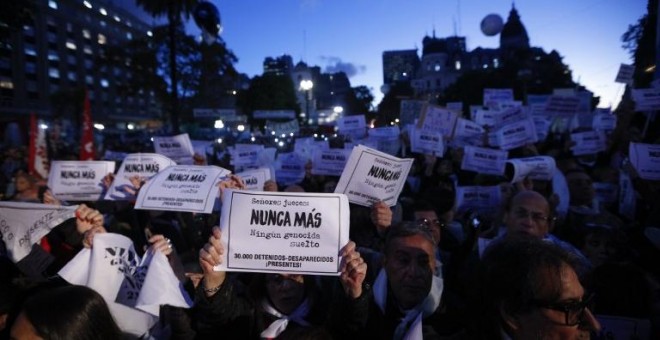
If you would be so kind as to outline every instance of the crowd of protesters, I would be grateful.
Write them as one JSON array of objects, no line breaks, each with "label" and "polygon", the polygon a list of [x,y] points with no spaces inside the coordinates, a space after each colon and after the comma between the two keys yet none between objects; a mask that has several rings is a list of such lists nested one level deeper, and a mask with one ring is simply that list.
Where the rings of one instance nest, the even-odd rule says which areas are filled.
[{"label": "crowd of protesters", "polygon": [[[188,339],[222,338],[369,339],[492,339],[571,338],[602,334],[597,315],[634,319],[648,327],[651,338],[660,338],[660,243],[660,182],[641,179],[627,160],[628,143],[643,140],[638,127],[621,123],[609,136],[609,150],[587,157],[572,156],[566,134],[550,133],[545,140],[509,151],[509,158],[551,154],[568,185],[569,197],[558,197],[549,181],[526,179],[514,184],[504,177],[461,170],[461,148],[452,148],[440,157],[405,152],[415,158],[407,183],[394,208],[378,202],[370,208],[351,204],[349,243],[341,249],[340,275],[317,277],[308,275],[220,272],[212,269],[222,261],[223,249],[218,214],[135,210],[131,203],[109,201],[81,202],[74,221],[65,222],[46,236],[48,246],[34,245],[51,260],[42,261],[31,255],[15,264],[8,258],[5,249],[0,247],[0,337],[22,339],[31,335],[46,339],[110,339],[123,337],[102,298],[94,291],[80,286],[71,286],[56,276],[58,272],[80,249],[92,247],[97,233],[117,233],[130,237],[139,253],[153,248],[172,259],[173,269],[195,301],[190,309],[163,306],[159,324],[168,331],[162,337]],[[3,200],[64,205],[40,181],[28,174],[24,149],[6,149],[0,162]],[[617,184],[620,171],[631,176],[637,200],[633,216],[621,214],[616,203],[602,204],[597,199],[593,183]],[[501,186],[501,206],[482,211],[457,209],[456,186]],[[270,180],[264,186],[264,191],[333,192],[339,177],[312,175],[309,171],[302,182],[287,187]],[[240,177],[230,175],[219,188],[244,189]],[[207,163],[234,170],[227,158],[213,157]],[[658,144],[657,133],[650,132],[643,142]],[[559,201],[569,199],[568,210],[558,212]]]}]

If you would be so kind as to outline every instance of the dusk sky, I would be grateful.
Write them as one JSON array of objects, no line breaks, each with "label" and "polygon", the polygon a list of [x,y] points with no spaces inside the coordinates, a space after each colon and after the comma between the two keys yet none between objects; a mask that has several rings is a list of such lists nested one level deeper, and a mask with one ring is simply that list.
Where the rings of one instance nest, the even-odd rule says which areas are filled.
[{"label": "dusk sky", "polygon": [[[382,99],[382,51],[418,48],[421,56],[421,42],[424,36],[434,34],[440,38],[454,35],[465,36],[468,51],[477,47],[496,48],[499,44],[499,36],[487,37],[480,31],[480,21],[490,13],[500,14],[505,22],[512,5],[512,0],[279,0],[212,0],[220,12],[223,27],[222,38],[240,60],[236,65],[238,71],[253,76],[261,74],[263,59],[268,56],[291,55],[295,63],[302,60],[327,72],[345,71],[349,75],[352,86],[367,85],[376,97],[375,105]],[[647,0],[517,0],[515,6],[528,33],[531,46],[541,47],[547,52],[556,49],[573,72],[573,78],[601,97],[600,108],[617,104],[623,92],[623,85],[614,82],[620,63],[632,63],[630,56],[622,47],[621,37],[630,24],[635,24],[646,12]],[[198,30],[191,18],[188,28],[189,34],[199,34]],[[117,0],[117,4],[134,0]]]}]

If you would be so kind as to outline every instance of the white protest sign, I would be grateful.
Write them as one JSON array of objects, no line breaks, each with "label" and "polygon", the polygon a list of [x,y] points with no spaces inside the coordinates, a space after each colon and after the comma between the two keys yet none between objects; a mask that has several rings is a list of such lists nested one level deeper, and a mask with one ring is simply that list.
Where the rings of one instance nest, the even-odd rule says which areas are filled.
[{"label": "white protest sign", "polygon": [[625,64],[621,63],[616,77],[615,82],[619,83],[630,84],[632,83],[635,67],[632,65]]},{"label": "white protest sign", "polygon": [[483,92],[483,106],[491,108],[499,108],[499,104],[502,102],[507,102],[514,101],[513,89],[499,89],[485,88]]},{"label": "white protest sign", "polygon": [[80,251],[58,274],[69,283],[86,286],[95,290],[105,299],[112,314],[121,330],[135,336],[140,336],[146,333],[158,319],[160,305],[168,305],[184,308],[191,308],[192,302],[181,286],[164,254],[157,252],[149,251],[142,259],[138,256],[130,239],[122,235],[110,233],[101,233],[94,236],[94,247]]},{"label": "white protest sign", "polygon": [[354,147],[344,170],[335,189],[335,193],[342,193],[348,195],[349,202],[369,207],[379,201],[383,201],[389,206],[395,205],[402,190],[414,159],[400,159],[361,145]]},{"label": "white protest sign", "polygon": [[340,117],[337,121],[337,128],[340,133],[347,130],[364,129],[366,128],[366,121],[364,115],[352,115]]},{"label": "white protest sign", "polygon": [[320,275],[339,275],[339,250],[349,242],[349,205],[346,196],[341,194],[256,192],[227,190],[222,208],[220,225],[222,232],[222,242],[226,250],[220,266],[216,266],[214,270],[235,271],[270,272],[296,273]]},{"label": "white protest sign", "polygon": [[586,132],[573,133],[570,135],[571,141],[575,143],[571,148],[573,155],[577,156],[581,155],[594,154],[606,150],[606,135],[601,131],[584,131]]},{"label": "white protest sign", "polygon": [[60,200],[77,201],[95,201],[100,199],[103,192],[102,179],[109,173],[114,173],[115,166],[115,162],[111,161],[51,161],[50,172],[48,178],[48,186],[54,195]]},{"label": "white protest sign", "polygon": [[311,174],[316,175],[341,176],[342,172],[351,153],[351,149],[316,149],[313,154]]},{"label": "white protest sign", "polygon": [[569,126],[570,131],[575,131],[579,130],[582,131],[587,130],[591,130],[593,125],[594,115],[586,113],[579,113],[574,115],[571,119]]},{"label": "white protest sign", "polygon": [[258,191],[262,191],[264,187],[265,182],[271,178],[271,170],[268,168],[259,168],[257,169],[247,170],[243,172],[235,174],[238,176],[244,181],[247,190]]},{"label": "white protest sign", "polygon": [[395,156],[401,148],[400,135],[400,128],[397,126],[393,126],[389,127],[385,127],[373,128],[368,130],[369,137],[365,143],[373,143],[376,149],[382,152]]},{"label": "white protest sign", "polygon": [[412,127],[410,136],[411,150],[413,152],[421,153],[431,155],[442,156],[444,153],[444,146],[443,137],[440,132],[419,129],[414,127]]},{"label": "white protest sign", "polygon": [[144,180],[148,180],[156,174],[170,166],[177,164],[174,161],[162,155],[150,153],[138,153],[127,155],[123,161],[116,175],[112,184],[108,190],[105,197],[106,200],[135,200],[134,188],[130,180],[130,177],[137,176]]},{"label": "white protest sign", "polygon": [[185,133],[174,136],[159,136],[153,137],[153,143],[155,152],[171,159],[178,164],[193,164],[193,160],[194,150],[188,134]]},{"label": "white protest sign", "polygon": [[460,138],[473,137],[481,134],[485,132],[484,128],[480,125],[472,121],[460,117],[457,121],[454,134],[455,138]]},{"label": "white protest sign", "polygon": [[418,127],[424,130],[428,130],[441,133],[446,138],[450,138],[453,134],[454,129],[458,116],[455,112],[439,107],[431,105],[428,105],[419,120]]},{"label": "white protest sign", "polygon": [[619,339],[623,340],[646,339],[651,339],[651,323],[649,319],[639,319],[617,316],[595,315],[596,318],[600,324],[601,328],[596,334],[596,339]]},{"label": "white protest sign", "polygon": [[469,209],[476,209],[480,211],[496,210],[499,209],[501,198],[501,192],[500,187],[496,185],[497,186],[460,186],[456,188],[456,202],[458,211],[465,211]]},{"label": "white protest sign", "polygon": [[141,189],[136,200],[135,209],[175,211],[180,211],[204,213],[211,213],[219,193],[217,185],[222,178],[231,172],[220,167],[213,166],[177,165],[169,167],[150,179]]},{"label": "white protest sign", "polygon": [[660,88],[647,88],[645,89],[632,89],[632,96],[635,103],[635,111],[651,111],[660,110]]},{"label": "white protest sign", "polygon": [[513,107],[504,109],[496,116],[497,122],[497,126],[500,126],[509,124],[526,119],[528,116],[526,111],[522,107],[518,106],[519,107]]},{"label": "white protest sign", "polygon": [[535,129],[537,133],[537,140],[542,141],[546,139],[549,133],[550,128],[551,124],[551,121],[544,116],[533,116],[532,118],[534,122]]},{"label": "white protest sign", "polygon": [[629,153],[630,161],[632,165],[638,173],[641,178],[647,180],[660,180],[660,145],[656,144],[647,144],[631,142],[629,146]]},{"label": "white protest sign", "polygon": [[551,95],[548,100],[545,107],[545,114],[551,116],[556,115],[566,117],[572,117],[577,111],[580,104],[580,99],[576,96],[569,96]]},{"label": "white protest sign", "polygon": [[594,182],[593,185],[596,195],[600,203],[614,203],[618,201],[618,185],[616,184],[604,182]]},{"label": "white protest sign", "polygon": [[534,121],[530,118],[506,125],[497,131],[497,145],[504,150],[508,150],[528,144],[535,143],[537,140]]},{"label": "white protest sign", "polygon": [[234,148],[230,150],[231,159],[230,164],[237,166],[258,166],[258,158],[260,153],[264,150],[264,146],[260,144],[236,144]]},{"label": "white protest sign", "polygon": [[474,119],[475,123],[481,126],[487,126],[491,127],[496,126],[497,122],[496,116],[498,113],[497,111],[493,110],[477,109],[474,114]]},{"label": "white protest sign", "polygon": [[617,122],[617,116],[612,114],[594,114],[593,118],[592,125],[593,130],[602,131],[611,131],[615,129]]},{"label": "white protest sign", "polygon": [[474,171],[480,173],[494,175],[502,175],[504,172],[505,163],[508,156],[508,152],[504,151],[478,147],[470,146],[464,146],[464,153],[461,165],[461,169],[464,170]]},{"label": "white protest sign", "polygon": [[302,156],[294,152],[290,153],[280,153],[277,157],[277,164],[275,168],[276,176],[278,183],[285,186],[295,184],[302,182],[305,176],[305,167],[307,160]]},{"label": "white protest sign", "polygon": [[534,157],[510,159],[506,161],[505,172],[505,177],[513,183],[516,183],[528,178],[535,180],[552,180],[556,170],[556,164],[554,158],[547,156],[534,156]]},{"label": "white protest sign", "polygon": [[39,243],[42,237],[46,236],[52,229],[69,219],[75,217],[75,211],[79,206],[57,206],[33,203],[11,202],[0,202],[0,232],[8,253],[9,258],[14,262],[17,262],[30,253],[33,244]]}]

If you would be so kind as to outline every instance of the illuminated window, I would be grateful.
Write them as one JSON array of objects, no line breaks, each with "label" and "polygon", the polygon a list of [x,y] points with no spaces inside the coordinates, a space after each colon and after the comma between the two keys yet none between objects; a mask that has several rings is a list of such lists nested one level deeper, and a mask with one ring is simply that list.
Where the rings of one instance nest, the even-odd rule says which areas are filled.
[{"label": "illuminated window", "polygon": [[49,0],[48,2],[48,6],[53,9],[58,9],[58,5],[56,1],[52,0]]},{"label": "illuminated window", "polygon": [[92,7],[91,3],[85,0],[86,1],[83,1],[84,6],[90,9],[92,9]]},{"label": "illuminated window", "polygon": [[75,81],[77,80],[77,76],[75,72],[69,72],[68,75],[68,79],[71,81]]},{"label": "illuminated window", "polygon": [[102,79],[101,78],[100,83],[103,88],[107,88],[109,85],[109,83],[107,79]]},{"label": "illuminated window", "polygon": [[72,41],[67,41],[65,45],[66,45],[67,48],[72,50],[76,50],[77,48],[74,42]]},{"label": "illuminated window", "polygon": [[7,89],[13,89],[14,87],[13,83],[11,79],[3,78],[4,79],[0,79],[0,88]]},{"label": "illuminated window", "polygon": [[105,35],[101,34],[98,34],[98,44],[104,45],[105,43],[106,45],[106,39]]},{"label": "illuminated window", "polygon": [[154,36],[153,35],[152,31],[147,31],[147,35],[150,37]]},{"label": "illuminated window", "polygon": [[102,6],[99,10],[100,13],[105,16],[106,14],[107,16],[107,12]]},{"label": "illuminated window", "polygon": [[129,40],[132,40],[133,38],[133,37],[131,32],[127,32],[126,34],[126,38]]},{"label": "illuminated window", "polygon": [[494,68],[498,68],[499,66],[499,62],[498,58],[494,58],[493,61],[493,66]]},{"label": "illuminated window", "polygon": [[458,59],[455,63],[455,66],[456,70],[460,70],[461,68],[461,63]]},{"label": "illuminated window", "polygon": [[49,77],[54,78],[58,78],[60,77],[59,70],[56,68],[51,67],[48,72],[49,76]]},{"label": "illuminated window", "polygon": [[89,30],[88,29],[84,29],[82,30],[83,36],[84,38],[89,39],[91,38],[91,34]]},{"label": "illuminated window", "polygon": [[[85,78],[86,83],[92,85],[94,81],[92,76],[87,75]],[[91,93],[90,94],[90,98],[92,98]]]},{"label": "illuminated window", "polygon": [[26,55],[35,56],[36,56],[36,52],[34,48],[34,46],[26,44],[25,48],[24,50]]},{"label": "illuminated window", "polygon": [[119,16],[115,15],[113,17],[115,21],[120,22],[121,22],[121,20]]},{"label": "illuminated window", "polygon": [[435,64],[434,67],[434,71],[438,72],[438,70],[439,72],[441,68],[440,64]]}]

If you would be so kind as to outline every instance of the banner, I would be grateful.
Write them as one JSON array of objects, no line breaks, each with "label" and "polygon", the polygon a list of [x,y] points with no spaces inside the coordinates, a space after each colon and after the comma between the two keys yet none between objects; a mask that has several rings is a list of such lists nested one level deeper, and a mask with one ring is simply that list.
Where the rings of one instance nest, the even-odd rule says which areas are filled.
[{"label": "banner", "polygon": [[264,187],[265,182],[272,178],[271,169],[267,168],[259,168],[257,169],[249,170],[235,174],[238,176],[244,181],[247,190],[256,191],[262,191]]},{"label": "banner", "polygon": [[606,136],[602,131],[584,131],[586,132],[573,133],[572,132],[570,136],[571,140],[574,144],[571,148],[572,153],[576,156],[585,155],[595,154],[602,151],[605,151],[607,147]]},{"label": "banner", "polygon": [[498,176],[504,174],[505,163],[508,156],[508,152],[499,150],[469,146],[465,146],[461,165],[461,169],[464,170],[474,171],[480,173]]},{"label": "banner", "polygon": [[33,244],[39,243],[42,237],[46,236],[52,229],[69,219],[75,217],[75,211],[79,206],[58,206],[33,203],[11,202],[0,202],[0,232],[5,245],[7,249],[8,257],[15,263],[19,261],[30,253]]},{"label": "banner", "polygon": [[54,196],[61,200],[78,201],[95,201],[100,199],[103,192],[102,179],[109,173],[114,173],[115,166],[115,162],[111,161],[53,161],[48,178],[48,186]]},{"label": "banner", "polygon": [[554,158],[547,156],[534,156],[534,157],[510,159],[506,161],[505,172],[505,177],[513,183],[516,183],[528,178],[535,180],[552,180],[556,170],[556,164]]},{"label": "banner", "polygon": [[112,184],[105,195],[105,200],[127,200],[131,201],[136,199],[136,195],[132,193],[136,190],[129,179],[134,176],[138,176],[142,179],[147,180],[170,166],[177,165],[174,161],[162,155],[150,153],[138,153],[127,155],[123,161],[118,171]]},{"label": "banner", "polygon": [[109,233],[101,233],[94,236],[94,246],[90,249],[83,249],[58,273],[62,278],[72,284],[83,285],[93,289],[103,296],[113,316],[121,330],[134,336],[143,336],[158,320],[160,305],[167,305],[184,308],[192,307],[192,302],[173,272],[168,260],[164,254],[158,252],[148,251],[142,259],[138,256],[130,239],[122,235]]},{"label": "banner", "polygon": [[88,91],[85,89],[85,95],[83,109],[83,113],[82,130],[80,146],[80,155],[79,159],[83,161],[88,160],[95,160],[94,140],[93,133],[94,129],[91,114],[91,107],[89,99]]},{"label": "banner", "polygon": [[647,144],[630,142],[629,147],[629,153],[630,161],[632,165],[638,173],[640,178],[647,180],[660,180],[660,145],[656,144]]},{"label": "banner", "polygon": [[36,116],[33,112],[30,116],[30,136],[29,147],[28,170],[29,174],[43,179],[47,178],[49,171],[49,167],[48,150],[46,142],[45,130],[40,127],[40,122],[42,121],[36,119]]},{"label": "banner", "polygon": [[193,164],[193,160],[194,150],[188,134],[186,133],[173,136],[159,136],[153,137],[153,142],[155,153],[163,155],[171,159],[178,164],[185,164],[189,165]]},{"label": "banner", "polygon": [[204,213],[211,213],[219,195],[219,190],[217,185],[221,179],[232,172],[220,167],[214,166],[174,165],[160,172],[149,180],[140,190],[135,205],[135,209],[177,211]]},{"label": "banner", "polygon": [[215,270],[264,272],[295,273],[318,275],[339,275],[339,250],[349,242],[349,205],[346,196],[340,194],[255,192],[227,190],[221,214],[222,243],[226,249],[221,266],[215,266]]},{"label": "banner", "polygon": [[351,149],[316,149],[313,154],[311,174],[316,175],[341,176],[342,172],[351,153]]},{"label": "banner", "polygon": [[379,201],[383,201],[390,207],[395,205],[402,190],[414,159],[400,159],[359,144],[353,149],[335,189],[335,193],[342,193],[348,195],[349,202],[369,207]]}]

